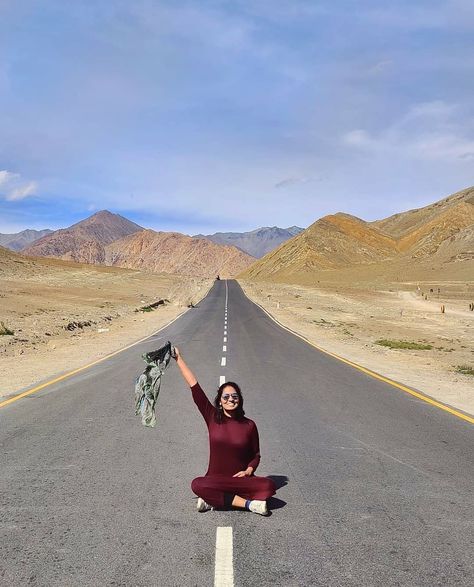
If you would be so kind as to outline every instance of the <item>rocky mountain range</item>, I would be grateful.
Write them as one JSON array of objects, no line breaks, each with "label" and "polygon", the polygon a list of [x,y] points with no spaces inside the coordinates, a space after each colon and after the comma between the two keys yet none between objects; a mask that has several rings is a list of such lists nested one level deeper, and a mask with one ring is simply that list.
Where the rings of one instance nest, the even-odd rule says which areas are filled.
[{"label": "rocky mountain range", "polygon": [[216,244],[206,239],[195,238],[176,233],[147,230],[119,215],[106,211],[101,211],[70,227],[56,231],[40,239],[22,251],[27,256],[48,257],[85,263],[115,266],[158,272],[164,272],[203,277],[213,277],[220,273],[224,277],[232,276],[248,267],[256,259],[234,247]]},{"label": "rocky mountain range", "polygon": [[49,229],[41,230],[26,229],[20,232],[11,234],[0,234],[0,245],[14,251],[20,251],[46,235],[51,234],[53,231]]},{"label": "rocky mountain range", "polygon": [[272,227],[263,227],[251,231],[239,233],[240,232],[218,232],[211,235],[194,235],[198,238],[205,238],[219,244],[231,245],[236,247],[250,255],[256,258],[260,258],[283,243],[304,230],[303,228],[293,226],[285,229],[274,226]]},{"label": "rocky mountain range", "polygon": [[178,233],[170,232],[156,232],[152,230],[143,230],[112,243],[106,247],[106,253],[105,264],[128,268],[140,269],[155,272],[162,272],[185,275],[191,275],[203,277],[214,277],[218,274],[225,278],[234,276],[254,262],[255,258],[232,246],[216,244],[206,239],[195,238]]},{"label": "rocky mountain range", "polygon": [[238,276],[245,279],[274,279],[284,281],[298,280],[303,276],[315,275],[328,270],[334,270],[356,266],[363,267],[371,265],[379,267],[381,262],[387,270],[391,264],[396,264],[400,272],[405,267],[429,263],[433,269],[451,263],[468,262],[474,271],[474,188],[471,187],[425,207],[397,214],[381,220],[370,222],[342,213],[326,216],[318,220],[301,233],[268,254]]},{"label": "rocky mountain range", "polygon": [[[266,227],[245,233],[219,233],[192,237],[174,232],[158,232],[146,229],[117,214],[101,211],[70,227],[47,234],[21,251],[25,255],[55,258],[80,262],[203,277],[212,277],[219,273],[223,277],[239,276],[245,279],[307,280],[312,276],[324,272],[354,268],[367,273],[367,268],[376,268],[380,276],[395,267],[398,275],[404,273],[406,269],[429,264],[431,271],[453,265],[474,270],[474,188],[468,188],[425,207],[396,214],[380,220],[369,222],[345,213],[332,214],[319,219],[306,229]],[[258,256],[278,242],[282,243],[257,260]],[[244,252],[244,248],[254,252],[254,256]]]}]

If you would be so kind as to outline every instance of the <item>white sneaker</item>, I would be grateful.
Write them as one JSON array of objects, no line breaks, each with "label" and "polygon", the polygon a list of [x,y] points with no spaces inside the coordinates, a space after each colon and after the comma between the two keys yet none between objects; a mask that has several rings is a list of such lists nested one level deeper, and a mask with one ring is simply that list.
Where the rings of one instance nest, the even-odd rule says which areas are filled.
[{"label": "white sneaker", "polygon": [[264,516],[268,515],[268,513],[267,502],[263,500],[251,500],[249,506],[249,510],[253,512]]},{"label": "white sneaker", "polygon": [[204,512],[206,511],[213,510],[213,507],[204,501],[202,498],[198,497],[197,503],[196,507],[198,512]]}]

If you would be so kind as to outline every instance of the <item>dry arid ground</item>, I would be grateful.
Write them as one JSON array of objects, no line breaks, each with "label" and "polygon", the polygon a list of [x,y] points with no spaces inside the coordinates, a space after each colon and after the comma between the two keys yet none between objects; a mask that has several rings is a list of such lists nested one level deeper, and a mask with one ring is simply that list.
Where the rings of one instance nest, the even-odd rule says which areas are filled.
[{"label": "dry arid ground", "polygon": [[[15,334],[0,336],[0,396],[6,396],[59,374],[78,368],[151,334],[186,310],[189,303],[196,303],[205,295],[212,284],[212,280],[141,272],[133,270],[84,265],[51,260],[38,260],[24,261],[18,256],[7,265],[0,275],[0,322]],[[161,299],[170,301],[149,312],[135,310]]]},{"label": "dry arid ground", "polygon": [[[469,304],[474,301],[474,283],[465,281],[421,282],[374,284],[366,283],[357,288],[335,283],[321,283],[318,287],[265,282],[254,282],[239,280],[246,294],[266,309],[283,324],[304,336],[318,346],[422,392],[440,401],[474,415],[474,376],[460,373],[456,369],[460,366],[474,367],[474,311],[469,311]],[[379,339],[399,340],[433,345],[431,350],[392,349],[375,343]],[[444,315],[439,309],[443,303],[446,309]],[[422,292],[428,295],[428,300],[421,296]]]}]

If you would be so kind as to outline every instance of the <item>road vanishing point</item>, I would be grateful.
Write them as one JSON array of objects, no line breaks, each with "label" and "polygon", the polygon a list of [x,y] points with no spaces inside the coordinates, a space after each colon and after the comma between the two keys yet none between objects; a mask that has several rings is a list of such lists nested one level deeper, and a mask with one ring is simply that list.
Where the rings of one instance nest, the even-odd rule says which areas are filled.
[{"label": "road vanishing point", "polygon": [[[473,446],[474,428],[471,423],[321,352],[284,329],[244,295],[237,281],[217,281],[203,300],[157,334],[72,375],[0,407],[0,586],[216,586],[341,586],[472,587],[474,552]],[[257,474],[272,477],[279,489],[270,502],[271,515],[265,518],[246,511],[211,511],[198,514],[190,483],[208,467],[207,429],[174,362],[166,371],[157,409],[157,428],[145,428],[134,414],[134,380],[145,367],[140,355],[170,341],[177,345],[212,401],[221,381],[237,381],[243,390],[246,415],[258,423],[262,458]]]}]

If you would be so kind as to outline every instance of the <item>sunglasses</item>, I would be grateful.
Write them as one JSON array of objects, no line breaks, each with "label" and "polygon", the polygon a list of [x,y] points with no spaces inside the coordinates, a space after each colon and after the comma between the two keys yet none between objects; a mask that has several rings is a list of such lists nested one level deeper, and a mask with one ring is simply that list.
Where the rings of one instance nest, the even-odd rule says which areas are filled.
[{"label": "sunglasses", "polygon": [[239,397],[237,393],[233,393],[231,394],[223,394],[221,397],[222,400],[226,402],[231,398],[235,401],[239,401]]}]

